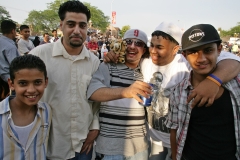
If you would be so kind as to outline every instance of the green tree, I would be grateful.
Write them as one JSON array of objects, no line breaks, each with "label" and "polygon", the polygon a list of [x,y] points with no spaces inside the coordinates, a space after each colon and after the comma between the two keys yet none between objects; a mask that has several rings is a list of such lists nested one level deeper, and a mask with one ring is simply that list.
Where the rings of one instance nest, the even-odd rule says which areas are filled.
[{"label": "green tree", "polygon": [[85,4],[89,9],[91,11],[91,15],[92,27],[98,29],[102,31],[100,32],[105,32],[107,28],[108,25],[109,27],[109,17],[104,15],[104,13],[96,7],[95,6],[91,6],[91,4],[86,2],[84,2],[84,6]]},{"label": "green tree", "polygon": [[220,32],[220,36],[223,37],[230,36],[234,37],[232,36],[240,36],[240,22],[239,22],[236,24],[238,25],[233,27],[229,30],[223,30]]},{"label": "green tree", "polygon": [[1,6],[0,7],[0,24],[3,20],[10,19],[11,19],[11,17],[9,13],[6,9],[5,7]]},{"label": "green tree", "polygon": [[0,19],[2,20],[7,19],[11,19],[11,17],[9,13],[6,9],[5,7],[1,6],[0,7]]},{"label": "green tree", "polygon": [[[33,32],[40,33],[42,33],[48,31],[48,32],[52,30],[52,29],[56,29],[59,25],[60,19],[59,21],[58,12],[59,6],[63,3],[67,1],[68,0],[54,0],[56,1],[47,4],[47,9],[42,11],[38,11],[34,10],[29,13],[28,18],[23,22],[31,26],[33,30]],[[91,6],[90,3],[83,3],[90,9],[92,17],[91,18],[92,23],[94,28],[99,29],[104,32],[109,24],[108,20],[110,19],[106,16],[105,16],[103,12],[96,7],[95,6]]]},{"label": "green tree", "polygon": [[123,26],[120,33],[121,33],[121,36],[124,36],[125,32],[130,29],[132,28],[128,25],[124,25],[126,26]]},{"label": "green tree", "polygon": [[27,19],[26,19],[24,23],[30,25],[32,29],[33,32],[38,33],[48,32],[54,29],[58,28],[59,23],[60,21],[58,15],[58,9],[61,3],[63,3],[67,1],[68,0],[54,0],[56,1],[47,4],[47,9],[42,11],[38,11],[34,10],[30,11],[30,12]]},{"label": "green tree", "polygon": [[[1,6],[0,7],[0,25],[2,21],[5,20],[10,20],[15,23],[17,24],[18,23],[12,20],[10,15],[8,11],[7,11],[5,7]],[[1,29],[0,27],[0,31],[1,33]]]}]

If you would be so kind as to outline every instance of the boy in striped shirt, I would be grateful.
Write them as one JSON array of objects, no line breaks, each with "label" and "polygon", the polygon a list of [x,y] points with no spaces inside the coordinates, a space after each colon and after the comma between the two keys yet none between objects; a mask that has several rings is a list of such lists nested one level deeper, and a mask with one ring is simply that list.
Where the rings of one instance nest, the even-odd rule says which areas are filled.
[{"label": "boy in striped shirt", "polygon": [[1,102],[0,103],[0,159],[9,160],[9,159],[20,160],[24,159],[27,160],[34,160],[32,159],[41,160],[46,159],[46,150],[51,119],[51,110],[49,106],[45,103],[39,101],[43,94],[48,82],[46,67],[43,61],[39,58],[35,56],[31,55],[26,55],[15,58],[12,62],[10,66],[10,79],[8,79],[8,82],[10,89],[15,91],[15,95],[8,97]]}]

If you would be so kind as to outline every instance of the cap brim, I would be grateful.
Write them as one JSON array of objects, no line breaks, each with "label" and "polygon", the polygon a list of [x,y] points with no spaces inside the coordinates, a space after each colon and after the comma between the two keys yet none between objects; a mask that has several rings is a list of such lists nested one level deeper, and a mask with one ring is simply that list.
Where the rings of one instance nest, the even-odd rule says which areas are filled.
[{"label": "cap brim", "polygon": [[198,43],[190,46],[186,48],[182,48],[182,52],[183,51],[197,47],[207,44],[215,42],[220,42],[223,40],[219,39],[221,40],[216,40],[205,42]]}]

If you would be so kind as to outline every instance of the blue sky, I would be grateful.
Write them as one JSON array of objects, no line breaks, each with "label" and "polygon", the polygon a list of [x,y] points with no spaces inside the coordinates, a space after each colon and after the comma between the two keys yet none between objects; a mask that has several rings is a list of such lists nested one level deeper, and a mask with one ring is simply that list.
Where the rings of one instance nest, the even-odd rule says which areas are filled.
[{"label": "blue sky", "polygon": [[[222,0],[84,0],[84,2],[87,2],[101,10],[107,15],[110,16],[111,12],[111,3],[112,5],[112,10],[116,12],[116,21],[117,23],[113,26],[121,28],[125,25],[129,25],[133,28],[137,28],[142,30],[146,32],[149,37],[156,27],[163,21],[170,21],[180,26],[181,28],[186,29],[196,24],[203,23],[208,23],[213,25],[216,29],[220,27],[225,30],[227,30],[237,25],[237,22],[240,22],[240,0],[228,0],[230,1]],[[10,13],[12,19],[20,23],[24,21],[27,17],[29,11],[34,10],[42,10],[46,9],[48,3],[55,1],[53,0],[43,0],[39,1],[35,0],[1,0],[0,5],[5,7]]]}]

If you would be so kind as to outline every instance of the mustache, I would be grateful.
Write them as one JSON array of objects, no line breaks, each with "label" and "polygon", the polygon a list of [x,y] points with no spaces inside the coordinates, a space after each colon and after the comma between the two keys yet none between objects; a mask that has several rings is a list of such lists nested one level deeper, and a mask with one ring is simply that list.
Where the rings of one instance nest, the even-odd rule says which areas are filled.
[{"label": "mustache", "polygon": [[77,38],[84,39],[82,37],[77,35],[73,35],[73,36],[68,37],[71,38]]}]

